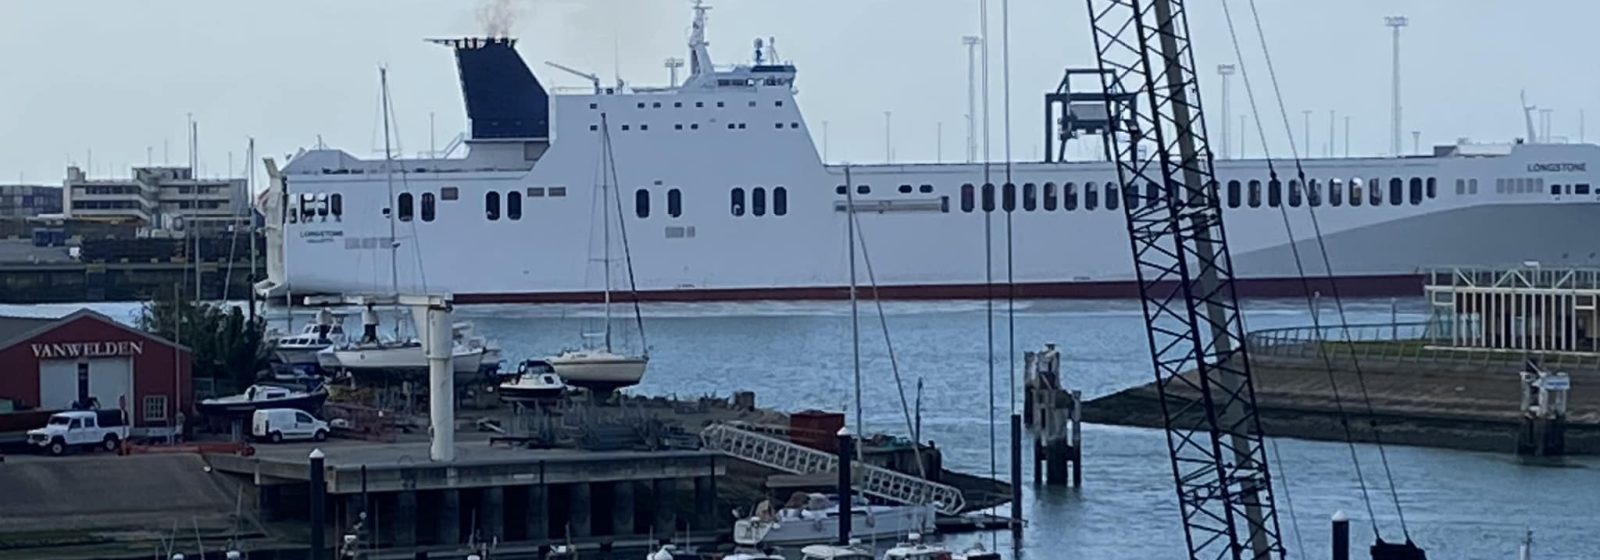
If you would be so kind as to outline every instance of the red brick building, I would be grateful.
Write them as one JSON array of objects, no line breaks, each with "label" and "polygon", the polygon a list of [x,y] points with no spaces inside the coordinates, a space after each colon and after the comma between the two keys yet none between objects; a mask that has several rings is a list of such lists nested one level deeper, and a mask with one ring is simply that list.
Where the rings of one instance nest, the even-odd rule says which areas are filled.
[{"label": "red brick building", "polygon": [[101,409],[125,409],[137,435],[165,433],[174,425],[176,411],[192,414],[192,384],[189,349],[125,325],[95,311],[83,309],[59,319],[11,317],[0,317],[0,400],[10,400],[15,409],[64,410],[80,403],[95,401]]}]

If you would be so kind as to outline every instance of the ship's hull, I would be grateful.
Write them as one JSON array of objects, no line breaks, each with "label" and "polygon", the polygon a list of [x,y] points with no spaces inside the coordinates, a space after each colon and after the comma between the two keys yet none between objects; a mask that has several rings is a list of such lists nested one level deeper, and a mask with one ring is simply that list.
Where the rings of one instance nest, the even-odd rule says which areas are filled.
[{"label": "ship's hull", "polygon": [[[326,350],[318,353],[317,357],[321,366],[326,369],[342,369],[356,371],[404,371],[427,370],[428,364],[424,349],[419,345],[406,345],[389,347],[364,349],[360,348]],[[452,373],[461,374],[477,373],[482,356],[481,348],[455,352],[452,357]]]},{"label": "ship's hull", "polygon": [[[844,298],[854,270],[865,295],[886,298],[1123,298],[1140,292],[1130,253],[1127,207],[1158,202],[1164,196],[1154,184],[1127,184],[1110,162],[1014,162],[1007,164],[929,164],[829,165],[820,158],[788,81],[731,85],[552,96],[532,108],[551,125],[532,137],[472,138],[465,159],[364,160],[338,150],[316,149],[297,154],[272,181],[266,201],[269,281],[260,286],[270,294],[367,293],[375,289],[452,294],[458,303],[596,301],[609,275],[616,293],[636,290],[645,301]],[[1419,295],[1419,275],[1432,266],[1506,267],[1534,260],[1548,267],[1600,266],[1592,231],[1600,219],[1600,172],[1600,147],[1587,144],[1520,144],[1494,147],[1462,144],[1441,147],[1428,156],[1304,160],[1304,177],[1277,177],[1264,160],[1215,160],[1212,164],[1237,289],[1244,296],[1291,296],[1314,292],[1356,296]],[[606,161],[616,169],[608,191],[596,184],[596,163]],[[464,87],[507,83],[469,79],[480,67],[462,64]],[[491,71],[527,73],[514,52],[499,52],[515,63]],[[608,274],[599,255],[626,255]]]},{"label": "ship's hull", "polygon": [[567,354],[546,359],[557,375],[572,386],[583,387],[602,392],[614,390],[638,384],[644,375],[648,361],[641,357],[622,356],[606,353],[573,355]]}]

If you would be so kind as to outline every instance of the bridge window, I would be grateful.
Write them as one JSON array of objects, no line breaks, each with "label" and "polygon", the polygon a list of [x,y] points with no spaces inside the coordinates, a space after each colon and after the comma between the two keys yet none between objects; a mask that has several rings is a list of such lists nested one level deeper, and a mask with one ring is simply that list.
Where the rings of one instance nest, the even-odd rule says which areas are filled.
[{"label": "bridge window", "polygon": [[647,188],[641,188],[636,190],[635,197],[635,208],[636,216],[641,219],[648,218],[650,214],[650,194]]},{"label": "bridge window", "polygon": [[1055,211],[1058,206],[1058,195],[1056,185],[1052,182],[1048,182],[1044,184],[1043,211]]},{"label": "bridge window", "polygon": [[1289,188],[1289,196],[1288,201],[1290,207],[1297,207],[1301,206],[1302,200],[1302,192],[1301,183],[1296,179],[1291,179],[1288,184]]},{"label": "bridge window", "polygon": [[857,185],[856,190],[857,194],[866,195],[871,193],[871,187],[868,185],[862,184],[864,185]]},{"label": "bridge window", "polygon": [[1002,209],[1006,212],[1013,212],[1016,208],[1017,203],[1016,188],[1013,183],[1005,183],[1002,187]]},{"label": "bridge window", "polygon": [[1364,200],[1363,187],[1363,183],[1361,179],[1357,178],[1350,179],[1349,190],[1349,205],[1353,207],[1358,207],[1362,205]]},{"label": "bridge window", "polygon": [[1241,183],[1237,180],[1230,180],[1227,184],[1227,204],[1229,208],[1238,208],[1241,203]]},{"label": "bridge window", "polygon": [[1466,180],[1461,178],[1457,178],[1455,182],[1455,191],[1457,195],[1462,195],[1466,194]]},{"label": "bridge window", "polygon": [[1108,210],[1114,210],[1118,209],[1120,201],[1120,186],[1116,183],[1106,183],[1104,186],[1105,191],[1104,198],[1104,207]]},{"label": "bridge window", "polygon": [[1590,184],[1584,183],[1578,183],[1573,185],[1573,194],[1578,195],[1586,195],[1590,194],[1591,190]]},{"label": "bridge window", "polygon": [[436,204],[435,195],[430,192],[421,194],[421,217],[423,222],[431,222],[435,220]]},{"label": "bridge window", "polygon": [[993,212],[995,209],[995,188],[993,184],[989,183],[985,183],[982,188],[982,205],[984,212]]},{"label": "bridge window", "polygon": [[1307,189],[1306,196],[1308,205],[1314,207],[1321,206],[1322,202],[1321,190],[1321,186],[1318,180],[1314,179],[1310,179],[1307,184]]},{"label": "bridge window", "polygon": [[837,185],[835,190],[837,195],[846,195],[848,186],[840,184],[842,185]]},{"label": "bridge window", "polygon": [[745,192],[743,188],[735,188],[731,190],[730,200],[731,212],[733,216],[743,216],[745,213]]},{"label": "bridge window", "polygon": [[682,213],[681,202],[681,193],[679,189],[673,188],[668,191],[667,196],[667,207],[668,215],[675,218],[680,217]]},{"label": "bridge window", "polygon": [[1037,209],[1038,199],[1037,186],[1032,183],[1025,183],[1023,187],[1023,207],[1024,211],[1034,211]]},{"label": "bridge window", "polygon": [[929,194],[933,193],[934,189],[932,185],[928,184],[923,184],[919,186],[919,193]]},{"label": "bridge window", "polygon": [[1160,195],[1160,187],[1152,182],[1147,182],[1146,189],[1145,188],[1146,194],[1145,206],[1148,208],[1154,208],[1159,201],[1158,198]]},{"label": "bridge window", "polygon": [[1372,178],[1367,183],[1369,203],[1372,206],[1381,206],[1384,200],[1383,191],[1383,181],[1379,178]]},{"label": "bridge window", "polygon": [[963,212],[972,212],[975,208],[975,186],[970,184],[963,184],[961,188],[961,208]]},{"label": "bridge window", "polygon": [[1252,208],[1257,208],[1261,206],[1262,202],[1262,190],[1260,180],[1251,180],[1248,182],[1247,205]]},{"label": "bridge window", "polygon": [[1330,206],[1338,207],[1342,205],[1344,200],[1343,185],[1342,179],[1337,178],[1329,180],[1328,187],[1328,202]]},{"label": "bridge window", "polygon": [[909,194],[913,192],[913,187],[909,184],[903,184],[899,186],[899,192],[903,194]]},{"label": "bridge window", "polygon": [[1133,185],[1127,185],[1122,192],[1124,202],[1124,206],[1130,209],[1137,207],[1138,199],[1137,188]]},{"label": "bridge window", "polygon": [[1062,208],[1066,211],[1072,211],[1077,209],[1078,205],[1078,196],[1077,187],[1075,183],[1068,182],[1063,184],[1062,188],[1063,198]]},{"label": "bridge window", "polygon": [[1426,198],[1433,199],[1437,197],[1437,180],[1433,177],[1428,177],[1425,184]]},{"label": "bridge window", "polygon": [[506,192],[506,212],[508,219],[515,220],[520,220],[522,216],[522,194],[515,190]]},{"label": "bridge window", "polygon": [[773,187],[772,196],[772,211],[774,216],[785,216],[787,213],[787,191],[785,187],[781,186]]},{"label": "bridge window", "polygon": [[1409,203],[1416,206],[1422,202],[1424,193],[1424,181],[1420,178],[1413,177],[1409,181]]},{"label": "bridge window", "polygon": [[1087,182],[1084,186],[1084,210],[1093,210],[1097,209],[1099,196],[1098,184],[1092,182]]},{"label": "bridge window", "polygon": [[754,187],[752,190],[752,197],[751,204],[752,214],[756,216],[764,216],[766,213],[766,190],[762,187]]},{"label": "bridge window", "polygon": [[1400,178],[1391,178],[1389,182],[1389,204],[1393,206],[1403,205],[1404,200],[1404,180]]},{"label": "bridge window", "polygon": [[336,217],[342,216],[342,194],[334,193],[330,195],[329,201],[332,214]]},{"label": "bridge window", "polygon": [[413,195],[409,193],[403,193],[398,196],[396,205],[398,209],[397,211],[399,220],[408,222],[413,220],[414,212],[414,203]]},{"label": "bridge window", "polygon": [[1267,184],[1267,203],[1269,207],[1280,207],[1282,204],[1282,184],[1280,180],[1276,179],[1270,179]]},{"label": "bridge window", "polygon": [[1478,190],[1478,180],[1474,178],[1468,180],[1468,194],[1477,194]]},{"label": "bridge window", "polygon": [[500,194],[494,191],[490,191],[485,194],[485,206],[486,218],[490,221],[496,221],[500,219],[501,213],[501,203]]}]

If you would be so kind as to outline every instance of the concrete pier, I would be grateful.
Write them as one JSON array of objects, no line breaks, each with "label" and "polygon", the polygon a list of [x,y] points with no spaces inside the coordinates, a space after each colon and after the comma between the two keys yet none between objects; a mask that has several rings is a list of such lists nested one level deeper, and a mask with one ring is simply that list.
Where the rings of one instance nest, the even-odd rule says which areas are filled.
[{"label": "concrete pier", "polygon": [[568,485],[569,494],[568,499],[569,517],[568,521],[569,535],[572,539],[583,539],[592,536],[593,501],[591,484],[586,482],[579,482]]},{"label": "concrete pier", "polygon": [[677,512],[675,506],[677,502],[677,480],[672,478],[664,478],[654,480],[652,496],[656,506],[653,527],[655,535],[671,535],[676,532]]},{"label": "concrete pier", "polygon": [[523,517],[525,539],[531,541],[542,541],[548,539],[549,529],[549,504],[547,487],[538,485],[521,487],[525,497],[525,513]]},{"label": "concrete pier", "polygon": [[461,510],[460,491],[452,490],[437,490],[438,504],[434,511],[436,543],[443,545],[451,545],[463,542],[460,528]]},{"label": "concrete pier", "polygon": [[613,483],[611,504],[612,512],[612,534],[616,536],[632,536],[635,532],[635,506],[634,481],[618,481]]}]

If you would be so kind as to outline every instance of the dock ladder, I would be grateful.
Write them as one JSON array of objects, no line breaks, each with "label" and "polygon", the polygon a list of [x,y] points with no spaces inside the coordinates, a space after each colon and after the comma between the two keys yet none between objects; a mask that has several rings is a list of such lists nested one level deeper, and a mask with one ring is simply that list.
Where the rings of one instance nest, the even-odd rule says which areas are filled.
[{"label": "dock ladder", "polygon": [[[728,455],[767,467],[799,475],[811,475],[837,471],[837,458],[832,454],[724,423],[711,423],[700,433],[704,448],[722,452]],[[907,505],[932,505],[940,514],[959,515],[966,505],[962,491],[952,486],[931,481],[889,469],[856,462],[852,465],[852,471],[857,476],[853,486],[864,495]]]}]

